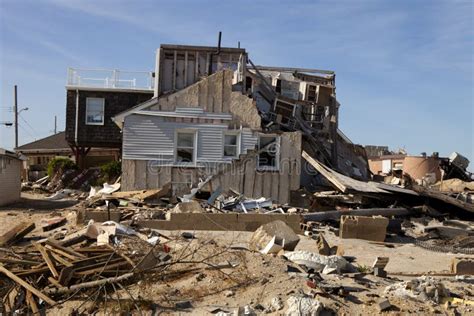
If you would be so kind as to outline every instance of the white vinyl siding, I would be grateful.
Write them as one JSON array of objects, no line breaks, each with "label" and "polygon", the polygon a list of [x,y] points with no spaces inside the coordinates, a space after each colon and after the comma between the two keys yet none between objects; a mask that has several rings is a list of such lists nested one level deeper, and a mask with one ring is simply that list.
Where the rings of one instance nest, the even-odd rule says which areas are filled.
[{"label": "white vinyl siding", "polygon": [[16,202],[20,199],[21,183],[21,167],[22,163],[20,160],[6,156],[0,155],[0,206],[1,206]]},{"label": "white vinyl siding", "polygon": [[[175,142],[175,137],[178,130],[196,130],[195,140],[196,144],[195,152],[196,164],[211,163],[223,163],[231,161],[232,158],[223,158],[224,137],[224,133],[230,132],[227,125],[170,122],[161,117],[145,115],[134,114],[126,117],[123,130],[123,159],[146,160],[152,160],[161,165],[175,165],[175,158],[174,154]],[[239,154],[245,154],[250,149],[255,149],[258,139],[257,134],[247,128],[233,132],[240,135]]]}]

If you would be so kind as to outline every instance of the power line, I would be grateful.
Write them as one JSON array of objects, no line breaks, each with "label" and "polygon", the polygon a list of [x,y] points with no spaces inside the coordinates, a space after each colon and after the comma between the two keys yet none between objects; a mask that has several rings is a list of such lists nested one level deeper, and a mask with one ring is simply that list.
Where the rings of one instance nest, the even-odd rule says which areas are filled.
[{"label": "power line", "polygon": [[19,124],[17,125],[26,133],[34,140],[36,140],[36,138],[26,129],[21,125]]},{"label": "power line", "polygon": [[19,116],[23,121],[24,122],[29,126],[34,133],[38,134],[34,128],[20,115],[22,114],[19,114]]}]

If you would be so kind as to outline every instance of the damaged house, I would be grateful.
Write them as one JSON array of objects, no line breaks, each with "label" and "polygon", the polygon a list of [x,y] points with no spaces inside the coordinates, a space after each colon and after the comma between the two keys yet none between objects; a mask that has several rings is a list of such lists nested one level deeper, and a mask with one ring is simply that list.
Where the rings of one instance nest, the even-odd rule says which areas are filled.
[{"label": "damaged house", "polygon": [[156,69],[157,77],[154,88],[154,97],[117,115],[113,119],[123,133],[122,158],[122,190],[132,190],[158,188],[170,182],[175,194],[187,193],[201,181],[202,190],[211,192],[232,189],[250,197],[258,198],[264,196],[280,203],[289,203],[290,192],[304,186],[314,185],[314,174],[309,166],[302,163],[302,150],[347,175],[364,179],[368,174],[367,162],[363,148],[352,144],[337,127],[339,105],[335,97],[335,76],[333,72],[316,70],[255,66],[250,60],[244,48],[231,48],[172,45],[162,45],[157,52]]}]

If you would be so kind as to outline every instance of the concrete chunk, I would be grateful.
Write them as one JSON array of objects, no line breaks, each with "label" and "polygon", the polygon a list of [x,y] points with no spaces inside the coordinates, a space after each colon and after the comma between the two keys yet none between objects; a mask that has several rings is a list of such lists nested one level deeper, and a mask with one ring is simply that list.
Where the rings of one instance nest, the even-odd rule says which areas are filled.
[{"label": "concrete chunk", "polygon": [[199,202],[195,201],[192,201],[188,202],[182,202],[178,204],[173,208],[172,212],[175,213],[203,213],[204,211]]},{"label": "concrete chunk", "polygon": [[376,217],[354,216],[342,216],[341,218],[339,236],[341,238],[354,238],[374,241],[378,241],[382,242],[385,240],[386,232],[389,221],[386,217]]},{"label": "concrete chunk", "polygon": [[457,275],[474,275],[474,259],[465,257],[458,257],[452,259],[451,268],[451,272]]},{"label": "concrete chunk", "polygon": [[287,225],[283,221],[277,220],[272,222],[265,224],[259,227],[254,233],[249,241],[249,245],[250,249],[255,251],[259,251],[265,248],[273,239],[275,237],[276,240],[284,240],[283,249],[290,251],[294,250],[300,239],[296,233]]}]

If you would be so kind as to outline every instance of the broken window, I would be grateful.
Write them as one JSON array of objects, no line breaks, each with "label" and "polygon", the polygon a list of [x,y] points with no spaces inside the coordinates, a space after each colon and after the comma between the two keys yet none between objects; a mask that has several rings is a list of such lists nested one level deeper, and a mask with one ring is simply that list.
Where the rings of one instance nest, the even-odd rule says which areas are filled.
[{"label": "broken window", "polygon": [[281,79],[276,79],[276,81],[275,92],[280,93],[281,93],[282,89],[282,83]]},{"label": "broken window", "polygon": [[86,125],[103,125],[104,123],[104,107],[105,102],[104,98],[86,98]]},{"label": "broken window", "polygon": [[279,162],[280,150],[279,137],[272,135],[260,135],[258,141],[258,151],[259,151],[257,164],[258,170],[279,170]]},{"label": "broken window", "polygon": [[195,131],[178,131],[176,135],[177,142],[176,143],[176,162],[181,163],[190,163],[194,162],[195,152]]},{"label": "broken window", "polygon": [[238,136],[240,136],[236,133],[226,133],[224,136],[224,157],[227,158],[233,158],[238,156],[239,155],[238,144],[239,146]]},{"label": "broken window", "polygon": [[308,85],[307,87],[307,91],[306,100],[312,102],[316,102],[317,100],[317,94],[316,89],[318,88],[314,85]]}]

